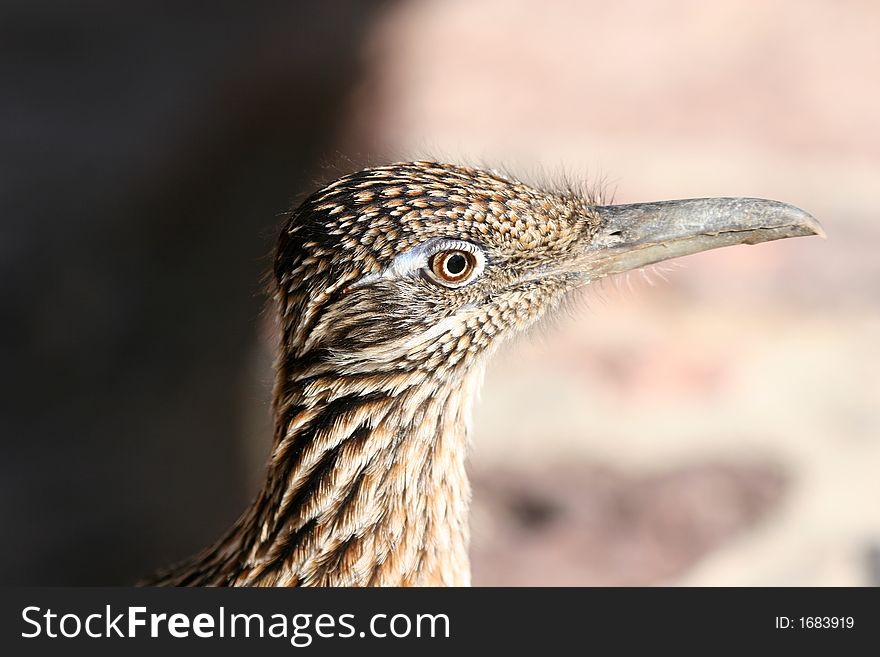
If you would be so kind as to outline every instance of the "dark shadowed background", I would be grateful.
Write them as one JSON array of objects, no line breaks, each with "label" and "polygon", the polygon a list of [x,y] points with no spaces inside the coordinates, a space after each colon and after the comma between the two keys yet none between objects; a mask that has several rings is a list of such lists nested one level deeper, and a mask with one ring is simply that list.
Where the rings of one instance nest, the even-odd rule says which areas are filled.
[{"label": "dark shadowed background", "polygon": [[0,355],[3,391],[0,397],[0,584],[125,584],[201,548],[232,523],[257,488],[268,445],[272,346],[262,281],[281,212],[316,185],[364,162],[427,156],[460,162],[504,165],[533,179],[561,176],[605,183],[621,202],[707,195],[763,196],[793,202],[821,218],[830,237],[705,253],[647,281],[639,274],[600,286],[582,313],[534,340],[514,343],[491,366],[475,421],[473,551],[475,584],[877,584],[880,580],[880,225],[876,214],[880,168],[880,7],[868,1],[557,2],[423,2],[109,3],[3,2],[0,6]]}]

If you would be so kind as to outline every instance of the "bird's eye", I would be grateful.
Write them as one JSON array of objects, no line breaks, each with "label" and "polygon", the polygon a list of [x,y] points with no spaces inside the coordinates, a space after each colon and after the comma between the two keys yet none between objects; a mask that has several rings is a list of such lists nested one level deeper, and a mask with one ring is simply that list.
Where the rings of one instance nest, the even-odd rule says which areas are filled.
[{"label": "bird's eye", "polygon": [[431,272],[438,282],[454,287],[461,286],[471,281],[477,268],[477,260],[476,255],[466,250],[451,249],[437,252],[431,258],[429,264]]}]

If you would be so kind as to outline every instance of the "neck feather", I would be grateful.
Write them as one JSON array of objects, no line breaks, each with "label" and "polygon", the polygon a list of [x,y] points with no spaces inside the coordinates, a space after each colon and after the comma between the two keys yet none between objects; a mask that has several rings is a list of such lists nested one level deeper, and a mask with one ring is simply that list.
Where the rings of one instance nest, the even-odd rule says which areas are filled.
[{"label": "neck feather", "polygon": [[470,488],[465,469],[470,407],[477,383],[477,374],[433,386],[426,380],[408,385],[403,375],[384,377],[382,386],[361,376],[342,377],[310,376],[290,380],[285,372],[297,369],[281,367],[276,395],[276,433],[265,486],[250,508],[226,536],[213,547],[165,577],[160,583],[183,585],[342,586],[469,585],[470,575],[467,553]]}]

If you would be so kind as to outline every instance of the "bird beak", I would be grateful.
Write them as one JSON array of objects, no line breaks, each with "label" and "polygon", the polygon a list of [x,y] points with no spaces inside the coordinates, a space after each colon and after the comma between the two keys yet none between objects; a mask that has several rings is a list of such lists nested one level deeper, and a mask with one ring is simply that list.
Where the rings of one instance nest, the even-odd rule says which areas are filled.
[{"label": "bird beak", "polygon": [[600,219],[598,231],[592,236],[579,268],[592,279],[634,269],[673,258],[731,245],[752,244],[792,237],[815,235],[826,236],[817,220],[801,209],[781,202],[751,198],[703,198],[623,205],[600,206],[594,209]]}]

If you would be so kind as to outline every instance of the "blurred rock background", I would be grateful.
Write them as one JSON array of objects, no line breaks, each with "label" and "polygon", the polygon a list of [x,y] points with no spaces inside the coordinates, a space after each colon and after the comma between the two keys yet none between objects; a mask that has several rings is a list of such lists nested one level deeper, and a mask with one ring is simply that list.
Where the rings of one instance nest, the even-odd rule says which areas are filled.
[{"label": "blurred rock background", "polygon": [[560,2],[438,1],[261,4],[259,9],[215,3],[212,8],[100,3],[73,10],[32,1],[0,7],[0,65],[11,88],[0,106],[0,163],[3,381],[0,576],[2,583],[124,583],[204,546],[237,517],[258,485],[267,448],[271,345],[260,282],[281,210],[320,180],[368,162],[424,156],[506,167],[531,180],[586,179],[621,202],[709,195],[763,196],[793,202],[822,219],[829,237],[723,250],[691,257],[665,272],[606,282],[585,296],[582,312],[506,349],[490,368],[475,419],[473,551],[475,584],[877,585],[880,581],[880,224],[875,207],[880,176],[880,7],[868,1]]}]

